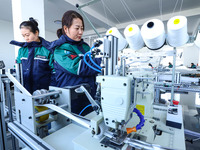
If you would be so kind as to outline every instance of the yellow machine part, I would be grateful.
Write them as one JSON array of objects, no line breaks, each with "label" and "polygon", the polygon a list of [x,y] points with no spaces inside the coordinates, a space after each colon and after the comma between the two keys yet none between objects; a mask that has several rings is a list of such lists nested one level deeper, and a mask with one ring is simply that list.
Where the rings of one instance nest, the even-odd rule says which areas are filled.
[{"label": "yellow machine part", "polygon": [[[47,115],[40,116],[38,120],[35,122],[38,122],[39,123],[44,121],[48,119],[49,118],[49,114],[45,114]],[[48,109],[47,107],[41,106],[35,106],[35,108],[37,112],[41,112]]]},{"label": "yellow machine part", "polygon": [[136,105],[136,107],[141,113],[143,116],[145,113],[145,106],[143,105]]}]

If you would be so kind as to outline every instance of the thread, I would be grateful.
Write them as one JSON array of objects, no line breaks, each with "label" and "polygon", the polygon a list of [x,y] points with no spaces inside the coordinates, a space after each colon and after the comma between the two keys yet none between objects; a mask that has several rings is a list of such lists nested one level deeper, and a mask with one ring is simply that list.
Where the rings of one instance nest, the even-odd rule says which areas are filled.
[{"label": "thread", "polygon": [[175,16],[171,18],[167,23],[167,29],[168,33],[167,40],[168,44],[173,47],[178,47],[183,45],[186,44],[189,38],[189,36],[187,32],[187,18],[184,16]]},{"label": "thread", "polygon": [[152,50],[156,50],[160,48],[164,45],[165,41],[165,34],[164,25],[162,21],[158,19],[153,19],[151,20],[150,20],[144,23],[141,29],[141,34],[144,41],[144,42],[148,48]]},{"label": "thread", "polygon": [[131,49],[135,50],[139,50],[140,49],[144,46],[144,42],[142,38],[140,30],[138,26],[139,25],[133,24],[131,24],[127,26],[124,31],[124,35]]},{"label": "thread", "polygon": [[127,45],[128,44],[126,40],[119,31],[116,27],[114,27],[110,28],[108,31],[107,29],[106,35],[112,35],[118,38],[118,50],[120,50],[124,49]]}]

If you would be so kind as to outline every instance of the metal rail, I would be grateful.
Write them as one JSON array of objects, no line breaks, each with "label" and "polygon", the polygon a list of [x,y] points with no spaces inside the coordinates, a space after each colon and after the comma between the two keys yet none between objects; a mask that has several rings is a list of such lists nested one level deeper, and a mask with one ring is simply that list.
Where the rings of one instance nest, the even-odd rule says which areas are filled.
[{"label": "metal rail", "polygon": [[[177,92],[179,91],[182,92],[200,92],[200,89],[190,88],[178,88],[178,87],[173,90]],[[155,88],[167,90],[171,90],[171,87],[157,86],[155,86]]]},{"label": "metal rail", "polygon": [[97,2],[98,1],[100,0],[93,0],[89,2],[80,6],[78,5],[80,4],[76,4],[77,9],[78,9],[83,16],[89,23],[98,36],[98,37],[102,37],[100,35],[92,23],[87,16],[82,10],[83,7],[88,6],[92,4]]}]

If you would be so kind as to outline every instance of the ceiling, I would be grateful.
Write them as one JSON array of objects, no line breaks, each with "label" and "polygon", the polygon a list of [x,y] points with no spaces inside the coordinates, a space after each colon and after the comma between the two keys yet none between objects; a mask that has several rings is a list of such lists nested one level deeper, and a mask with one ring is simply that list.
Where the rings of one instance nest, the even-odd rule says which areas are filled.
[{"label": "ceiling", "polygon": [[[200,22],[200,0],[96,0],[96,2],[92,4],[85,7],[81,8],[85,13],[99,33],[104,33],[111,27],[117,27],[123,34],[123,31],[127,25],[135,23],[141,27],[145,22],[151,19],[161,19],[164,23],[166,29],[166,24],[169,19],[174,16],[179,15],[183,15],[187,17],[188,23],[188,32],[191,36],[195,34]],[[45,12],[45,26],[48,31],[55,32],[62,26],[53,22],[56,20],[61,20],[62,16],[64,12],[71,9],[78,11],[75,5],[78,4],[80,6],[94,0],[44,0]],[[11,0],[0,0],[0,20],[3,20],[12,22],[12,15]],[[96,34],[92,28],[85,18],[85,30],[84,34],[89,35]]]}]

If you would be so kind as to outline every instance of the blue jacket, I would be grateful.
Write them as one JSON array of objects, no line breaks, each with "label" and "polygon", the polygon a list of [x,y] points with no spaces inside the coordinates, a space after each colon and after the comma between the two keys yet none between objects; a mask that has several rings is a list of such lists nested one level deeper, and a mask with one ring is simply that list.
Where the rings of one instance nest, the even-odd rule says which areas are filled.
[{"label": "blue jacket", "polygon": [[24,87],[32,94],[35,90],[42,89],[48,89],[50,84],[51,84],[51,76],[53,69],[53,52],[47,49],[49,46],[50,42],[47,41],[40,37],[40,42],[22,42],[12,41],[9,43],[21,47],[18,52],[18,56],[16,60],[16,63],[21,63],[22,65],[23,73],[23,77]]},{"label": "blue jacket", "polygon": [[[96,76],[98,72],[90,68],[83,60],[83,58],[84,54],[90,50],[90,48],[87,43],[86,43],[82,40],[77,42],[71,39],[67,36],[66,35],[62,35],[58,40],[51,43],[51,50],[53,47],[54,51],[54,64],[56,80],[56,84],[58,87],[71,86],[78,85],[84,83],[88,83],[90,86],[92,90],[92,95],[93,97],[96,91],[96,86],[95,82]],[[93,58],[93,61],[98,65],[100,65],[102,59],[98,58]],[[87,62],[94,67],[93,63],[89,60],[89,57],[87,57]]]},{"label": "blue jacket", "polygon": [[191,67],[192,68],[196,68],[196,65],[193,64]]}]

